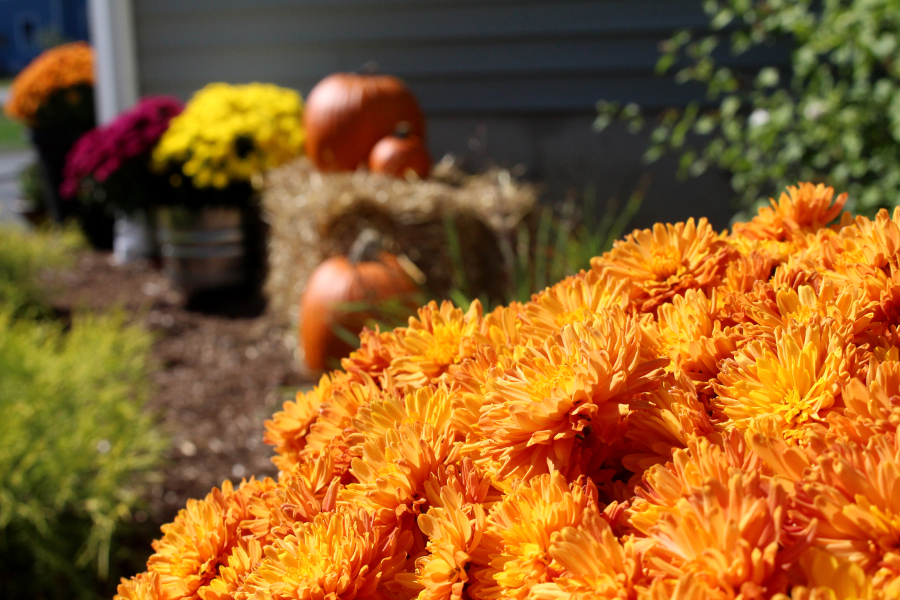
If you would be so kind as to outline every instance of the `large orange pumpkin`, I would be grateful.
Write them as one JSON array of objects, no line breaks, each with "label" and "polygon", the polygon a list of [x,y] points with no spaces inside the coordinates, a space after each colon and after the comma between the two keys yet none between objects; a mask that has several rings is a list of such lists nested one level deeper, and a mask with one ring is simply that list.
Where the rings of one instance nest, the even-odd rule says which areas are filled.
[{"label": "large orange pumpkin", "polygon": [[429,173],[431,166],[431,157],[422,139],[416,136],[407,135],[403,132],[399,132],[381,139],[373,148],[370,154],[368,163],[370,171],[377,173],[383,173],[403,178],[408,170],[412,170],[421,178],[425,178]]},{"label": "large orange pumpkin", "polygon": [[319,370],[331,367],[329,363],[347,356],[354,348],[337,334],[340,327],[353,334],[359,334],[370,315],[366,312],[348,312],[341,309],[340,305],[352,302],[375,302],[393,297],[411,294],[417,290],[417,285],[402,267],[395,255],[379,250],[380,246],[369,245],[361,252],[351,251],[350,256],[335,256],[325,260],[311,274],[300,303],[301,319],[300,334],[307,364],[312,369]]},{"label": "large orange pumpkin", "polygon": [[360,164],[366,166],[370,152],[378,141],[394,132],[400,123],[406,123],[410,134],[424,137],[424,117],[415,97],[402,81],[392,76],[363,74],[338,73],[326,77],[315,86],[308,96],[304,110],[305,146],[306,153],[316,167],[323,171],[355,170]]}]

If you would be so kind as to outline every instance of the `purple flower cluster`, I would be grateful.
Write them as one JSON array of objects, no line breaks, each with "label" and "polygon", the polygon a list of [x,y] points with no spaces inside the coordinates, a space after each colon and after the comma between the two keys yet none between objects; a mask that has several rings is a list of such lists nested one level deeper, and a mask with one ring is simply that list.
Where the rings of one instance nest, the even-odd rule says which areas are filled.
[{"label": "purple flower cluster", "polygon": [[166,96],[149,96],[141,99],[134,108],[121,114],[109,124],[92,129],[80,137],[67,155],[60,192],[63,197],[70,198],[75,196],[82,182],[89,177],[102,184],[128,160],[150,152],[167,128],[172,118],[182,112],[183,106],[177,98]]}]

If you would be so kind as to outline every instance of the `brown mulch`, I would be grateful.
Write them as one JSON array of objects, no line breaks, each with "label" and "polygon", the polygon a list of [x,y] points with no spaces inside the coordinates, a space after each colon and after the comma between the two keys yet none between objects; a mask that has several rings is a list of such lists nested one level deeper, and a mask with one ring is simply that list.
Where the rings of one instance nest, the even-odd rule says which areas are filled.
[{"label": "brown mulch", "polygon": [[227,478],[236,483],[243,477],[273,475],[277,472],[271,462],[271,448],[263,444],[263,422],[299,389],[310,386],[296,369],[292,338],[284,326],[264,312],[264,300],[258,295],[241,289],[207,296],[188,303],[153,264],[143,263],[114,266],[108,253],[88,251],[79,256],[75,267],[47,275],[54,309],[63,316],[77,309],[101,312],[118,307],[125,310],[130,320],[141,323],[157,337],[153,347],[152,394],[147,408],[155,413],[171,442],[161,480],[151,491],[150,515],[135,515],[159,522],[170,521],[189,498],[201,498]]}]

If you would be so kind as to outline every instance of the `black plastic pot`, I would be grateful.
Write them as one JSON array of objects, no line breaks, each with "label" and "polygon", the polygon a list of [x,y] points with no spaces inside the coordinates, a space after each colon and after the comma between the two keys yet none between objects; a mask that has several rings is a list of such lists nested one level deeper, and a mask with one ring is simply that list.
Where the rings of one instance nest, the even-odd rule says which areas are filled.
[{"label": "black plastic pot", "polygon": [[54,222],[61,224],[70,219],[76,219],[83,232],[94,248],[112,249],[114,218],[100,207],[95,205],[86,206],[75,200],[65,200],[60,197],[59,192],[66,155],[81,135],[69,132],[41,129],[30,129],[30,138],[37,151],[40,165],[41,177],[47,202],[47,211]]}]

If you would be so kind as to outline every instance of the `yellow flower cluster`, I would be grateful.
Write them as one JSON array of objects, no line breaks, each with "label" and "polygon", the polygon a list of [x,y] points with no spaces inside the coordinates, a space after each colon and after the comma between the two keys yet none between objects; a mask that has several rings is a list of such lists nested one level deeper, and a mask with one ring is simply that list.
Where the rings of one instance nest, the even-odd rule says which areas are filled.
[{"label": "yellow flower cluster", "polygon": [[477,302],[465,312],[447,303],[426,305],[405,329],[364,333],[360,350],[267,422],[266,441],[275,446],[279,480],[246,481],[236,490],[229,484],[184,509],[156,543],[146,572],[120,584],[119,599],[485,600],[716,599],[832,600],[900,597],[900,211],[870,219],[840,214],[846,198],[821,185],[801,184],[732,232],[716,233],[704,219],[633,232],[584,271],[532,297],[484,315]]},{"label": "yellow flower cluster", "polygon": [[73,42],[47,50],[41,54],[19,73],[13,81],[8,100],[4,108],[6,113],[12,118],[21,120],[33,126],[36,113],[41,106],[45,104],[50,96],[59,91],[80,84],[93,85],[93,53],[91,48],[86,42]]},{"label": "yellow flower cluster", "polygon": [[269,84],[232,85],[214,82],[196,93],[179,116],[173,118],[168,129],[160,140],[152,155],[154,167],[158,170],[177,169],[199,188],[211,187],[224,188],[233,182],[248,181],[255,175],[288,161],[301,153],[304,137],[302,122],[302,100],[297,92]]}]

